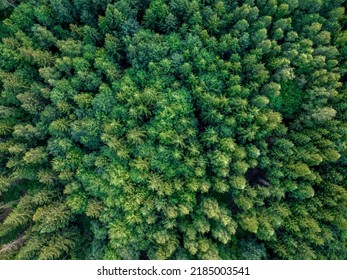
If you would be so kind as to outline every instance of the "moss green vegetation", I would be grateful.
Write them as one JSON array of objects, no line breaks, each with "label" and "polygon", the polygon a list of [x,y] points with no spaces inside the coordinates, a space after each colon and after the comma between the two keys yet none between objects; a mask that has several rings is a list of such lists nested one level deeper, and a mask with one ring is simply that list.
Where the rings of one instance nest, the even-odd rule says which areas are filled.
[{"label": "moss green vegetation", "polygon": [[347,87],[347,26],[344,0],[117,0],[36,0],[10,1],[0,0],[0,53],[0,259],[347,259]]}]

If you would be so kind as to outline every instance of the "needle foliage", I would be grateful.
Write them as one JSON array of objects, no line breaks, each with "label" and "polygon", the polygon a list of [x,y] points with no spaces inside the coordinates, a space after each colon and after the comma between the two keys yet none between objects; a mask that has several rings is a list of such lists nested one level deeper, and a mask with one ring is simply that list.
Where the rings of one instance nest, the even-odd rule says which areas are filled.
[{"label": "needle foliage", "polygon": [[347,26],[344,0],[117,0],[38,0],[0,1],[0,259],[347,259],[347,89]]}]

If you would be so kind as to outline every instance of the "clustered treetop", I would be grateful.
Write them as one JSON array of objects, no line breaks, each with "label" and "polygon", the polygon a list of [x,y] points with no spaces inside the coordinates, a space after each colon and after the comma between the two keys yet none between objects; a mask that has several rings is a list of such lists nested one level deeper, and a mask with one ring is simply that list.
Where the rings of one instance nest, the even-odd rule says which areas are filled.
[{"label": "clustered treetop", "polygon": [[347,26],[344,0],[117,0],[38,0],[0,1],[0,259],[347,259],[347,97]]}]

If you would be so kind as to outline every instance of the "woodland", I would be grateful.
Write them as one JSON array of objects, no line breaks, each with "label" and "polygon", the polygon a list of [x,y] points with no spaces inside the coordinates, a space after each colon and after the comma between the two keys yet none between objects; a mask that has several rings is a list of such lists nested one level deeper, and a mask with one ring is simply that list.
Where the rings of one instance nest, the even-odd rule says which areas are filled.
[{"label": "woodland", "polygon": [[49,259],[176,260],[207,260],[230,259],[260,260],[347,259],[347,21],[345,0],[23,0],[0,0],[0,259],[43,260]]}]

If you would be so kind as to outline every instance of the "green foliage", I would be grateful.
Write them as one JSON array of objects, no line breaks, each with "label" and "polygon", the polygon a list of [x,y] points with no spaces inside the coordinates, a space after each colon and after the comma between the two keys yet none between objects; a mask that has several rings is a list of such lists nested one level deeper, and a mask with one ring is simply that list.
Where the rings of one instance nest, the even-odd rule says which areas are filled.
[{"label": "green foliage", "polygon": [[305,94],[298,86],[295,81],[285,83],[281,85],[280,95],[273,100],[273,105],[284,117],[289,118],[293,118],[300,110],[303,103],[304,97],[305,99]]},{"label": "green foliage", "polygon": [[60,0],[20,1],[0,1],[0,259],[332,259],[346,259],[347,235],[346,119],[347,37],[344,1],[313,0],[307,1],[288,0],[252,1],[125,0],[111,1]]}]

